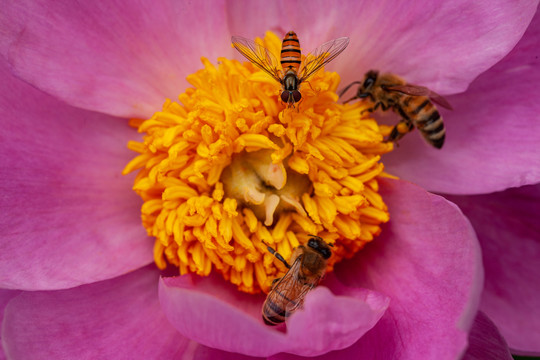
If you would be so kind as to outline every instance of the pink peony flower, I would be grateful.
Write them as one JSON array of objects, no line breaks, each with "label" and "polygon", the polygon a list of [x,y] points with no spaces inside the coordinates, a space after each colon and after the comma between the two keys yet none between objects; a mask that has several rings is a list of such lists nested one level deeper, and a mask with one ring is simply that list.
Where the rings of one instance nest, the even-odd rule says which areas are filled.
[{"label": "pink peony flower", "polygon": [[[0,42],[1,109],[0,156],[0,300],[3,352],[0,359],[87,358],[295,358],[318,355],[323,358],[509,358],[508,348],[523,355],[540,353],[538,238],[538,196],[540,172],[538,112],[538,44],[540,25],[536,1],[497,1],[436,3],[352,2],[329,8],[326,2],[163,2],[153,3],[91,2],[76,5],[42,1],[21,1],[2,4]],[[348,35],[352,44],[329,68],[340,73],[343,85],[358,79],[371,67],[391,72],[446,95],[456,110],[443,113],[448,133],[444,150],[429,149],[417,134],[406,135],[399,148],[382,159],[388,171],[404,180],[380,180],[381,192],[392,216],[379,237],[350,260],[343,260],[306,299],[305,309],[289,319],[286,333],[263,325],[259,312],[264,296],[243,294],[217,276],[161,277],[153,264],[152,243],[140,225],[140,201],[131,190],[134,176],[121,176],[121,170],[133,156],[124,145],[139,136],[124,119],[150,117],[167,98],[175,98],[188,87],[185,77],[202,67],[199,58],[238,57],[230,45],[230,35],[262,36],[267,29],[282,34],[294,28],[307,50],[328,39]]]}]

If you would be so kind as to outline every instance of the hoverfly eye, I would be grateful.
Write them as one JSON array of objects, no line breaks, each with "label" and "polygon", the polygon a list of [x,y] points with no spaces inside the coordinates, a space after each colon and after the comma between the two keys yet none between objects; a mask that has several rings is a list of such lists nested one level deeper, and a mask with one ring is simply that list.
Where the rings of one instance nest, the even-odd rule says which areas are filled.
[{"label": "hoverfly eye", "polygon": [[281,98],[282,102],[287,103],[289,99],[289,91],[283,91],[281,94]]},{"label": "hoverfly eye", "polygon": [[293,98],[295,102],[299,102],[300,101],[302,97],[300,92],[296,90],[292,92]]}]

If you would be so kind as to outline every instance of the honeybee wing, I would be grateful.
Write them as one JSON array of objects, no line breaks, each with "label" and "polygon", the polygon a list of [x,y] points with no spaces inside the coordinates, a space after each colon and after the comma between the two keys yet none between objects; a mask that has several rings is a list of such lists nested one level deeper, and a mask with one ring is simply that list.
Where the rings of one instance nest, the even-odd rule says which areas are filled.
[{"label": "honeybee wing", "polygon": [[303,284],[299,282],[297,276],[301,264],[302,254],[295,259],[295,260],[288,271],[272,288],[267,297],[267,302],[269,301],[278,306],[284,311],[289,313],[302,306],[304,301],[305,295],[309,289],[305,290]]},{"label": "honeybee wing", "polygon": [[233,46],[245,57],[251,62],[274,78],[277,81],[281,83],[281,73],[278,69],[278,61],[269,50],[253,41],[249,39],[237,36],[233,36],[231,39]]},{"label": "honeybee wing", "polygon": [[287,313],[291,313],[298,309],[299,308],[303,307],[303,304],[306,296],[308,292],[314,288],[320,281],[322,277],[317,277],[317,279],[314,283],[308,284],[302,284],[298,292],[296,304],[292,303],[292,302],[288,304],[286,309]]},{"label": "honeybee wing", "polygon": [[299,71],[300,77],[300,82],[304,81],[307,79],[321,68],[336,58],[349,44],[349,37],[342,37],[326,42],[307,55],[301,70]]},{"label": "honeybee wing", "polygon": [[452,106],[449,103],[444,97],[429,89],[425,87],[417,85],[409,84],[403,85],[384,86],[384,89],[391,91],[395,91],[414,96],[427,96],[434,102],[448,109],[453,110]]}]

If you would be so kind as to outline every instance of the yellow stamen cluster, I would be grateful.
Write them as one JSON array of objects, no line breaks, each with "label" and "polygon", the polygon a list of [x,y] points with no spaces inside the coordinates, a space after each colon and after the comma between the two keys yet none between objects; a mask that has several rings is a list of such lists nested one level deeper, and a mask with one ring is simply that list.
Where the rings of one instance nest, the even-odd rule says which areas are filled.
[{"label": "yellow stamen cluster", "polygon": [[[139,169],[133,188],[143,198],[142,221],[149,234],[155,238],[154,256],[157,266],[163,269],[169,264],[177,265],[182,275],[191,272],[206,276],[215,269],[241,290],[252,293],[267,290],[272,280],[287,271],[267,250],[266,242],[288,259],[294,248],[307,242],[309,234],[319,235],[334,246],[328,270],[338,261],[353,255],[380,232],[380,224],[389,220],[387,209],[378,191],[377,177],[384,171],[379,157],[392,149],[392,144],[383,142],[383,135],[375,120],[361,116],[362,104],[340,105],[335,92],[339,83],[339,75],[321,70],[301,86],[303,101],[293,109],[288,109],[279,99],[279,84],[252,64],[220,58],[218,67],[203,58],[204,69],[187,77],[193,87],[179,96],[180,103],[169,101],[149,120],[132,122],[144,136],[144,142],[130,142],[128,147],[139,154],[124,169],[125,174]],[[269,49],[279,49],[281,40],[269,32],[264,39]]]}]

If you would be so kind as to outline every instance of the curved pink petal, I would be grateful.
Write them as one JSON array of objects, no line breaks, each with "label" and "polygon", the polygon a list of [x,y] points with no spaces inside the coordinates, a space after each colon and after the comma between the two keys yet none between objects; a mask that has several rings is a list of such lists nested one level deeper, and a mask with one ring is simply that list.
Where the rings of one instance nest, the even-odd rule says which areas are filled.
[{"label": "curved pink petal", "polygon": [[0,170],[0,287],[30,290],[66,288],[117,276],[152,262],[152,242],[146,235],[140,223],[140,201],[131,190],[133,177],[122,177],[121,171],[134,154],[125,147],[128,139],[137,137],[136,131],[130,128],[125,121],[70,107],[12,77],[5,67],[5,63],[0,61],[0,77],[2,81],[0,107],[4,110],[0,119],[0,156],[2,164]]},{"label": "curved pink petal", "polygon": [[28,0],[15,2],[3,1],[0,22],[5,33],[0,40],[1,52],[7,57],[15,73],[35,86],[66,101],[72,105],[123,117],[148,117],[161,108],[165,98],[175,99],[188,86],[185,76],[203,67],[199,58],[204,55],[214,62],[220,56],[230,56],[233,50],[230,45],[230,35],[226,27],[224,1],[199,2],[164,0],[152,2],[135,2],[124,0],[108,1],[104,3],[91,1],[74,4],[57,2]]},{"label": "curved pink petal", "polygon": [[540,40],[540,13],[537,13],[523,38],[512,52],[498,64],[476,79],[465,93],[447,98],[454,107],[454,111],[441,110],[447,130],[446,142],[442,150],[433,149],[425,143],[417,131],[406,136],[395,151],[385,156],[383,160],[389,172],[416,183],[431,191],[456,194],[471,194],[486,193],[503,190],[507,188],[540,182],[540,159],[538,148],[540,141],[540,123],[537,118],[540,111],[540,89],[537,85],[540,81],[540,61],[538,57],[538,44]]},{"label": "curved pink petal", "polygon": [[[509,351],[508,346],[496,327],[483,313],[478,312],[471,329],[468,339],[468,348],[463,356],[455,357],[455,359],[470,360],[513,360]],[[400,356],[392,357],[388,357],[384,354],[379,353],[370,355],[363,353],[362,343],[360,341],[349,348],[320,356],[312,359],[323,360],[337,360],[360,359],[400,359]],[[301,360],[298,357],[286,354],[282,354],[269,358],[269,360]],[[424,358],[423,354],[416,358]],[[431,358],[427,356],[425,358]]]},{"label": "curved pink petal", "polygon": [[188,340],[179,335],[176,331],[166,320],[160,308],[157,293],[158,272],[150,266],[121,277],[68,290],[25,292],[10,302],[6,309],[3,327],[3,339],[6,353],[10,359],[133,359],[142,359],[179,358],[187,347]]},{"label": "curved pink petal", "polygon": [[250,37],[261,36],[269,29],[283,35],[290,30],[296,30],[304,51],[309,51],[326,41],[342,36],[350,36],[351,42],[347,50],[329,68],[338,69],[345,83],[360,80],[365,72],[373,68],[400,74],[411,82],[421,84],[442,93],[454,93],[464,91],[473,79],[505,56],[520,39],[536,10],[539,1],[484,0],[472,2],[465,0],[448,2],[430,1],[401,2],[391,1],[349,1],[329,6],[327,1],[314,1],[286,0],[270,2],[262,1],[234,1],[228,1],[228,18],[232,34]]},{"label": "curved pink petal", "polygon": [[[287,323],[287,332],[264,325],[260,314],[264,296],[255,296],[239,293],[235,288],[216,275],[206,278],[188,276],[161,279],[159,291],[160,301],[168,319],[181,334],[199,343],[212,348],[254,356],[267,356],[282,352],[312,356],[347,347],[354,343],[378,321],[388,306],[388,299],[376,292],[347,288],[337,285],[338,292],[345,295],[335,295],[327,288],[323,286],[317,288],[308,294],[304,310],[296,312]],[[335,280],[329,282],[333,286]]]},{"label": "curved pink petal", "polygon": [[494,194],[462,197],[453,195],[450,200],[456,203],[470,220],[476,231],[482,247],[485,272],[485,285],[480,308],[493,320],[515,353],[540,355],[540,268],[539,264],[540,254],[540,225],[537,218],[540,213],[540,183]]},{"label": "curved pink petal", "polygon": [[253,357],[246,355],[236,353],[228,352],[214,348],[208,347],[197,343],[193,341],[190,341],[182,359],[183,360],[193,359],[194,360],[248,360],[267,359],[260,357]]},{"label": "curved pink petal", "polygon": [[511,360],[513,359],[508,348],[508,346],[505,340],[501,335],[493,322],[482,312],[478,312],[469,335],[469,344],[467,351],[462,359],[465,360],[483,360],[487,359],[494,360]]},{"label": "curved pink petal", "polygon": [[0,360],[6,360],[7,358],[3,350],[1,330],[4,317],[4,312],[5,308],[9,302],[13,298],[21,293],[21,291],[13,290],[0,289]]},{"label": "curved pink petal", "polygon": [[389,208],[391,220],[376,239],[350,261],[336,266],[336,276],[346,284],[375,290],[391,297],[390,307],[376,326],[357,342],[347,354],[363,354],[364,358],[395,359],[456,359],[466,350],[468,334],[479,306],[483,275],[479,245],[471,225],[455,205],[439,196],[428,193],[413,184],[404,181],[386,180],[381,182],[381,193]]}]

